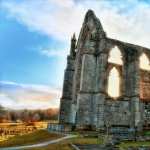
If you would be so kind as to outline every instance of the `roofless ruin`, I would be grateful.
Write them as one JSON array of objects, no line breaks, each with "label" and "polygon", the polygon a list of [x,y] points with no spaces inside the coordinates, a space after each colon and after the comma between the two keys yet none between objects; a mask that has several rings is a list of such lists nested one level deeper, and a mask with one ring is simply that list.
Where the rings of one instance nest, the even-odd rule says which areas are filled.
[{"label": "roofless ruin", "polygon": [[86,14],[77,42],[74,34],[71,40],[71,44],[70,53],[67,58],[67,66],[65,72],[64,79],[63,92],[61,100],[59,120],[60,124],[74,126],[78,129],[83,129],[90,126],[93,129],[104,129],[108,121],[111,125],[111,127],[118,127],[141,130],[145,127],[150,125],[150,49],[116,40],[107,37],[99,20],[95,15],[93,11],[89,10]]}]

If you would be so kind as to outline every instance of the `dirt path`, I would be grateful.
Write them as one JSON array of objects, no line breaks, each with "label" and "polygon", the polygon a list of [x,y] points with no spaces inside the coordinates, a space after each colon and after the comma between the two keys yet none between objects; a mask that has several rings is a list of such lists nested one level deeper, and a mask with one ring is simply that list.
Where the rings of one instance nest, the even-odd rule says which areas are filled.
[{"label": "dirt path", "polygon": [[0,148],[0,150],[19,150],[31,148],[39,147],[48,146],[46,145],[57,143],[66,139],[73,138],[77,136],[75,135],[67,135],[67,136],[54,140],[44,142],[36,144],[29,145],[23,146],[9,147],[4,148]]}]

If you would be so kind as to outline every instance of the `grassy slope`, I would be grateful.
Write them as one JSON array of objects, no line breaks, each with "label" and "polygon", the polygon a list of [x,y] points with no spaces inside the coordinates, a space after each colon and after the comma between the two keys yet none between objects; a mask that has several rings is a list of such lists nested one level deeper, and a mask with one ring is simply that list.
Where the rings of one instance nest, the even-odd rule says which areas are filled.
[{"label": "grassy slope", "polygon": [[[52,144],[44,147],[38,148],[33,148],[29,150],[72,150],[72,149],[70,145],[71,143],[76,144],[97,144],[102,142],[100,139],[98,142],[97,138],[73,138],[75,139],[66,140],[62,142],[56,144]],[[126,147],[132,146],[136,147],[137,146],[142,146],[142,145],[146,146],[150,146],[150,142],[149,141],[147,142],[126,142],[122,143],[119,145],[120,149],[121,150],[125,150],[128,148]]]},{"label": "grassy slope", "polygon": [[[26,145],[36,143],[42,142],[43,141],[55,139],[60,137],[62,136],[52,133],[48,133],[48,132],[44,130],[40,130],[38,131],[33,132],[35,133],[25,134],[27,135],[17,136],[12,138],[7,141],[0,142],[0,147],[14,146],[19,145]],[[92,137],[88,137],[84,138],[80,136],[80,133],[77,138],[74,138],[67,140],[61,142],[56,144],[52,144],[44,147],[38,148],[33,148],[29,150],[72,150],[71,146],[70,145],[71,143],[76,144],[95,144],[102,143],[102,140]],[[119,145],[120,149],[121,150],[123,150],[130,146],[135,146],[133,147],[145,145],[147,146],[150,146],[150,142],[123,142]]]},{"label": "grassy slope", "polygon": [[97,144],[102,142],[103,141],[96,139],[98,138],[86,138],[79,137],[75,138],[67,140],[61,142],[56,144],[52,144],[44,147],[38,148],[33,148],[29,150],[72,150],[71,146],[70,145],[71,143],[76,144]]},{"label": "grassy slope", "polygon": [[[80,137],[80,134],[79,137],[68,140],[63,141],[59,143],[50,145],[43,147],[39,148],[35,148],[33,149],[32,147],[32,150],[72,150],[71,146],[70,145],[71,143],[76,144],[95,144],[102,143],[102,139],[100,140],[99,138],[99,140],[96,138],[84,138]],[[135,147],[140,146],[150,146],[150,141],[144,142],[139,142],[129,141],[127,142],[123,142],[119,145],[120,149],[121,150],[125,150],[128,148],[126,147],[133,146]]]},{"label": "grassy slope", "polygon": [[123,150],[131,146],[133,147],[144,146],[149,146],[150,148],[150,141],[146,141],[136,142],[128,141],[130,142],[122,142],[119,146],[121,150]]},{"label": "grassy slope", "polygon": [[[134,147],[145,146],[149,146],[150,148],[150,141],[136,141],[138,142],[132,141],[125,141],[127,142],[122,142],[119,146],[121,150],[127,149],[127,148],[131,146]],[[149,136],[150,136],[150,131],[144,131],[143,134]]]},{"label": "grassy slope", "polygon": [[39,143],[45,141],[56,139],[62,136],[54,133],[49,133],[45,130],[38,130],[32,133],[18,136],[15,136],[5,141],[1,141],[0,143],[0,147],[18,146],[32,144]]}]

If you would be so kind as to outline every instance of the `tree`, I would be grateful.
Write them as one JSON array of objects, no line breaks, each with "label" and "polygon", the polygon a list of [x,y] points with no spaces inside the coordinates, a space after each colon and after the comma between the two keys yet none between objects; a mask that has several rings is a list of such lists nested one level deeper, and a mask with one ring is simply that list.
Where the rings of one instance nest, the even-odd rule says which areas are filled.
[{"label": "tree", "polygon": [[37,112],[36,115],[35,113],[32,119],[34,122],[35,122],[40,120],[40,116]]},{"label": "tree", "polygon": [[5,116],[5,112],[6,112],[3,106],[1,104],[0,106],[0,122],[3,122]]}]

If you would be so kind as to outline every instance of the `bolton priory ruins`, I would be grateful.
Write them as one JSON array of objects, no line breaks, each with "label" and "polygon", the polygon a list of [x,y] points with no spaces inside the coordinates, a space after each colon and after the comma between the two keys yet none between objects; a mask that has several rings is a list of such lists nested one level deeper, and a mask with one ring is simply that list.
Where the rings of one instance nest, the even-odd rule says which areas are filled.
[{"label": "bolton priory ruins", "polygon": [[[150,125],[150,70],[143,69],[140,65],[142,55],[144,55],[148,62],[150,59],[150,49],[113,39],[107,37],[99,20],[91,9],[87,11],[77,42],[74,34],[71,40],[71,44],[70,53],[67,58],[67,66],[65,71],[63,88],[63,92],[60,104],[59,124],[65,124],[73,125],[77,128],[85,128],[86,126],[90,126],[96,129],[100,129],[105,127],[108,120],[112,126],[125,127],[137,129],[142,130],[144,126]],[[110,77],[113,72],[118,73],[118,83],[114,74],[114,84],[112,90],[118,92],[118,96],[113,96],[112,93],[109,93],[109,84]],[[116,50],[117,48],[116,55],[118,55],[117,51],[119,51],[121,56],[119,58],[116,62],[111,61],[111,53]]]}]

